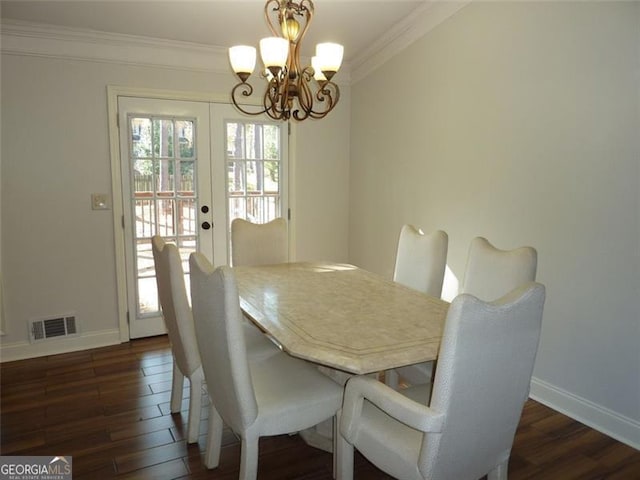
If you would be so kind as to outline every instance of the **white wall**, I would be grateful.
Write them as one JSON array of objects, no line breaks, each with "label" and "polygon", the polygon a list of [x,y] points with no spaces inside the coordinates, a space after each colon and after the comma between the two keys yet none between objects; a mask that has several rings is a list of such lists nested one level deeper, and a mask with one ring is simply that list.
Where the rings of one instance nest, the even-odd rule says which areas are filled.
[{"label": "white wall", "polygon": [[470,239],[483,235],[503,250],[523,245],[535,245],[539,254],[538,280],[548,287],[542,337],[536,364],[532,393],[543,401],[640,448],[640,99],[640,2],[473,2],[361,81],[352,86],[350,197],[350,262],[391,277],[397,237],[402,223],[413,223],[428,231],[442,228],[450,234],[449,267],[461,280]]},{"label": "white wall", "polygon": [[[118,329],[113,219],[112,211],[91,211],[90,194],[111,192],[111,181],[106,86],[112,85],[227,95],[235,81],[231,72],[220,74],[189,68],[160,68],[112,62],[82,60],[3,53],[1,69],[2,92],[2,248],[6,335],[2,338],[3,356],[25,357],[119,341]],[[300,227],[296,248],[300,258],[320,257],[342,262],[347,256],[347,194],[349,110],[349,89],[342,87],[342,102],[323,122],[314,122],[313,127],[301,127],[293,154],[296,159],[294,184],[298,186],[294,216]],[[27,324],[28,320],[75,311],[81,326],[81,339],[28,345]],[[341,204],[329,215],[321,206],[326,202],[332,207]],[[331,186],[332,199],[322,186]]]},{"label": "white wall", "polygon": [[327,121],[329,117],[321,120],[308,122],[295,125],[297,160],[296,165],[303,163],[305,168],[296,167],[295,181],[291,188],[295,190],[297,199],[293,219],[296,223],[296,260],[327,260],[346,262],[348,258],[348,232],[349,144],[350,140],[349,117],[350,106],[347,98],[341,92],[341,99],[336,109],[340,109],[341,121]]}]

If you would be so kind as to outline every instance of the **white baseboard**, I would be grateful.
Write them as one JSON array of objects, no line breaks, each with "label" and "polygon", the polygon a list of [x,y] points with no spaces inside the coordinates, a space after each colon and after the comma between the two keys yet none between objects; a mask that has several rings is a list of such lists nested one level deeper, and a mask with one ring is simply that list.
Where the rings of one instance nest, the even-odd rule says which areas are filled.
[{"label": "white baseboard", "polygon": [[534,377],[531,382],[530,397],[543,404],[609,436],[634,448],[640,450],[640,422],[610,410]]},{"label": "white baseboard", "polygon": [[86,333],[76,337],[54,339],[47,341],[32,343],[27,342],[5,343],[0,343],[0,362],[5,362],[78,351],[117,344],[121,343],[119,328],[107,330]]}]

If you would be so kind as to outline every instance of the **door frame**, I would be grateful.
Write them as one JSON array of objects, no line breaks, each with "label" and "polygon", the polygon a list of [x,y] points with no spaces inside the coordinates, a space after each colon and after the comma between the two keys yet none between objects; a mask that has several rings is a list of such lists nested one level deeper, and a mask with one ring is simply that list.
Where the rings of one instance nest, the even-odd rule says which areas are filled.
[{"label": "door frame", "polygon": [[[111,174],[111,187],[114,239],[114,245],[118,322],[121,342],[126,342],[130,340],[127,313],[127,293],[125,251],[125,238],[123,224],[124,207],[123,198],[119,131],[118,124],[118,97],[133,97],[164,100],[172,100],[230,104],[228,95],[206,93],[107,85],[107,105]],[[287,188],[289,211],[295,211],[295,197],[294,178],[296,158],[294,134],[295,128],[289,123],[288,150],[288,183]],[[289,258],[295,261],[295,228],[294,215],[289,214],[288,228],[289,236]]]}]

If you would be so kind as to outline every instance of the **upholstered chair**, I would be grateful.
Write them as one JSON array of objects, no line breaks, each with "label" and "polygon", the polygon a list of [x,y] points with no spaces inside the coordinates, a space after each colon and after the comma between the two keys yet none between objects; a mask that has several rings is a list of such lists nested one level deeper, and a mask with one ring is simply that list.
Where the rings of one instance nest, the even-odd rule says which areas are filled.
[{"label": "upholstered chair", "polygon": [[[440,298],[442,289],[446,265],[448,245],[448,235],[443,231],[439,230],[427,235],[420,230],[411,225],[404,225],[401,230],[397,250],[393,280],[399,283],[432,296]],[[398,374],[408,383],[415,384],[429,382],[432,376],[433,362],[425,362],[385,372],[386,383],[394,388],[398,387],[399,380]]]},{"label": "upholstered chair", "polygon": [[159,236],[153,236],[152,241],[152,246],[159,299],[171,346],[174,362],[170,409],[172,413],[179,413],[181,409],[183,395],[184,377],[188,378],[190,383],[187,437],[188,443],[194,443],[198,441],[202,393],[203,374],[190,305],[188,301],[182,264],[178,248],[172,244],[168,244]]},{"label": "upholstered chair", "polygon": [[[152,245],[159,299],[174,358],[172,389],[170,407],[172,413],[181,412],[184,382],[184,377],[188,378],[190,383],[189,404],[189,412],[187,434],[188,443],[194,443],[198,441],[201,408],[202,386],[204,378],[201,366],[200,355],[195,335],[192,313],[186,289],[184,271],[178,248],[173,244],[167,243],[159,236],[153,236]],[[256,328],[246,322],[244,329],[250,359],[259,361],[280,352],[279,348]]]},{"label": "upholstered chair", "polygon": [[288,261],[288,255],[287,222],[282,218],[277,218],[265,224],[256,224],[240,218],[235,218],[231,224],[231,250],[233,266],[250,266],[283,263]]},{"label": "upholstered chair", "polygon": [[404,225],[401,230],[398,242],[394,271],[393,280],[404,285],[427,294],[440,298],[446,265],[448,245],[448,235],[443,231],[439,230],[429,234],[425,234],[419,229],[411,225]]},{"label": "upholstered chair", "polygon": [[342,388],[321,373],[311,364],[294,358],[282,352],[259,362],[248,361],[237,287],[233,271],[230,267],[224,266],[214,269],[204,256],[195,252],[190,258],[191,291],[195,324],[210,399],[209,430],[204,462],[209,469],[219,465],[223,422],[241,438],[241,454],[240,479],[248,480],[257,478],[259,437],[293,433],[307,428],[334,417],[342,402]]},{"label": "upholstered chair", "polygon": [[[231,224],[231,243],[232,263],[233,267],[242,266],[255,266],[282,263],[288,262],[288,242],[287,223],[283,218],[279,217],[265,224],[256,224],[240,218],[234,219]],[[255,337],[265,335],[245,316],[246,335]]]},{"label": "upholstered chair", "polygon": [[510,250],[501,250],[495,247],[486,239],[482,237],[476,237],[471,241],[463,281],[459,293],[469,293],[485,301],[491,301],[501,297],[518,286],[531,281],[535,281],[537,265],[537,251],[531,247],[521,247]]},{"label": "upholstered chair", "polygon": [[337,479],[344,480],[353,478],[353,458],[354,448],[382,470],[397,479],[424,480],[475,480],[487,475],[489,480],[507,479],[508,463],[516,430],[528,393],[540,335],[545,289],[541,284],[529,282],[491,304],[467,294],[458,295],[453,301],[447,315],[432,392],[427,384],[397,391],[369,377],[358,375],[347,382],[342,410],[339,416],[339,435],[337,441]]}]

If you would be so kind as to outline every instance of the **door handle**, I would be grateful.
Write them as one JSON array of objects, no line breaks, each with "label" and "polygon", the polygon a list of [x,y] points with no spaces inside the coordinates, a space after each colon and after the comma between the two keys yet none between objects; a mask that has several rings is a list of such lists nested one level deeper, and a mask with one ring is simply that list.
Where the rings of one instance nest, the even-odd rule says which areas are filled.
[{"label": "door handle", "polygon": [[209,230],[213,225],[206,221],[201,224],[201,225],[204,230]]}]

